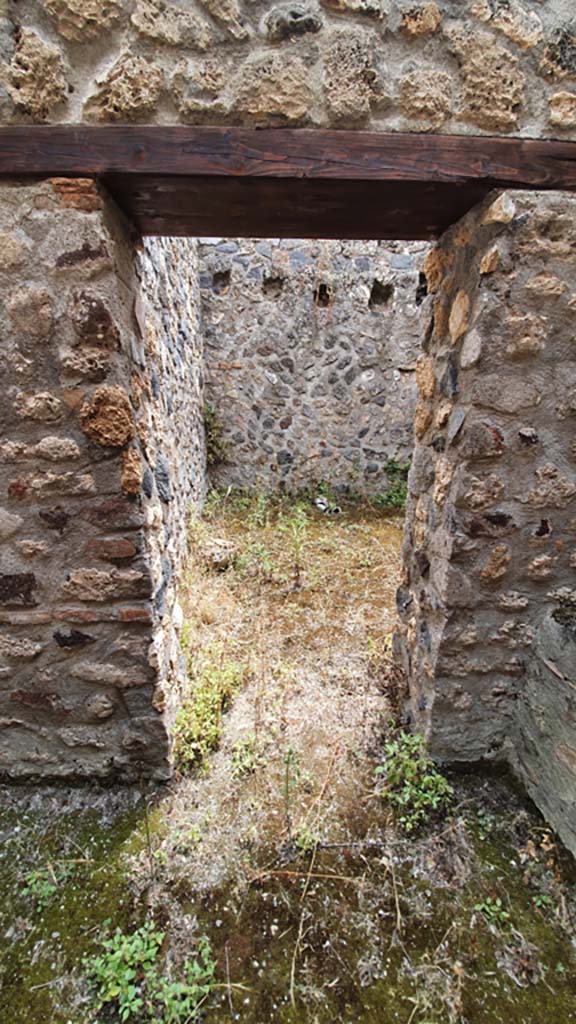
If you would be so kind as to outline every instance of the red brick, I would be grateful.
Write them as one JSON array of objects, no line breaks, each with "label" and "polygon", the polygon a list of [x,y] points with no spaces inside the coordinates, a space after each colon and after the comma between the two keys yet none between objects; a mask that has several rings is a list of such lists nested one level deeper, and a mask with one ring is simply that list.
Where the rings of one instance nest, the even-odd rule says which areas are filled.
[{"label": "red brick", "polygon": [[92,539],[85,545],[84,552],[88,555],[110,562],[120,561],[134,558],[138,551],[137,547],[132,541],[127,538],[105,538],[101,539]]},{"label": "red brick", "polygon": [[152,625],[153,619],[150,607],[146,607],[141,607],[123,608],[118,610],[118,617],[121,622],[140,622],[148,625]]}]

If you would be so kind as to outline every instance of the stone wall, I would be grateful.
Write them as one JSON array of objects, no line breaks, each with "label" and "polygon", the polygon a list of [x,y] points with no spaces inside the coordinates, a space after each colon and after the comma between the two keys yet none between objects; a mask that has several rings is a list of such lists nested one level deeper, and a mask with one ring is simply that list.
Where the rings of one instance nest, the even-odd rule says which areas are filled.
[{"label": "stone wall", "polygon": [[[176,286],[158,286],[147,254],[135,258],[130,229],[112,203],[91,181],[55,180],[32,185],[5,183],[0,187],[1,364],[2,374],[0,469],[0,773],[12,777],[166,777],[169,772],[169,689],[178,676],[170,630],[164,631],[173,603],[172,569],[177,569],[183,545],[184,506],[201,491],[202,441],[196,440],[197,418],[183,429],[183,442],[197,467],[193,482],[176,498],[180,483],[174,471],[174,409],[183,418],[197,403],[195,292],[184,299]],[[152,296],[148,315],[139,294],[139,271]],[[173,408],[165,386],[170,374]]]},{"label": "stone wall", "polygon": [[576,815],[573,797],[576,784],[576,592],[575,588],[576,490],[574,427],[576,412],[575,288],[576,250],[576,199],[560,194],[508,193],[487,203],[450,230],[425,263],[429,289],[434,293],[434,327],[417,370],[420,398],[415,420],[417,444],[409,483],[410,495],[405,546],[406,578],[398,598],[403,617],[403,652],[410,681],[412,722],[427,734],[432,752],[442,760],[466,762],[485,760],[510,762],[566,843],[576,850]]},{"label": "stone wall", "polygon": [[318,480],[373,493],[384,491],[389,483],[383,468],[389,460],[407,464],[413,449],[413,419],[416,396],[414,373],[427,317],[420,265],[429,247],[424,243],[268,241],[216,239],[201,242],[202,319],[205,344],[206,400],[215,411],[225,452],[224,461],[211,468],[211,479],[218,484],[295,490]]},{"label": "stone wall", "polygon": [[572,0],[297,0],[293,3],[253,0],[0,0],[0,118],[5,122],[118,122],[364,127],[379,131],[422,131],[576,138],[576,25]]}]

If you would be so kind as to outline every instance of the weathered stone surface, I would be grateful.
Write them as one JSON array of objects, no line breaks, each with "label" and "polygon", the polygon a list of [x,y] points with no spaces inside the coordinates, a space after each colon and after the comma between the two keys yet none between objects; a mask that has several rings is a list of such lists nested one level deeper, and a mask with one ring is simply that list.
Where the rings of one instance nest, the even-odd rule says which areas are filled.
[{"label": "weathered stone surface", "polygon": [[536,12],[525,7],[516,0],[478,0],[472,8],[472,12],[475,16],[499,30],[518,45],[524,48],[532,48],[542,41],[544,35],[542,21]]},{"label": "weathered stone surface", "polygon": [[522,359],[526,357],[533,357],[539,355],[544,348],[546,343],[548,328],[546,320],[538,315],[529,313],[525,314],[512,310],[506,320],[507,335],[506,354],[510,359]]},{"label": "weathered stone surface", "polygon": [[408,35],[414,37],[430,35],[436,33],[440,27],[442,20],[442,15],[438,5],[434,2],[425,2],[427,3],[416,4],[403,14],[401,24],[402,30]]},{"label": "weathered stone surface", "polygon": [[449,330],[452,343],[455,344],[466,332],[468,328],[470,320],[470,311],[471,305],[469,295],[461,289],[456,296],[451,308],[449,320]]},{"label": "weathered stone surface", "polygon": [[383,22],[387,19],[389,12],[388,0],[323,0],[324,6],[337,11],[355,13]]},{"label": "weathered stone surface", "polygon": [[303,2],[281,4],[273,8],[264,17],[262,23],[262,31],[271,41],[280,41],[312,33],[317,33],[323,28],[323,19],[317,7],[311,3]]},{"label": "weathered stone surface", "polygon": [[492,274],[500,267],[500,251],[498,246],[493,246],[484,254],[480,263],[480,274]]},{"label": "weathered stone surface", "polygon": [[34,595],[37,585],[36,576],[32,573],[5,574],[0,574],[0,605],[9,607],[18,606],[32,607],[37,605]]},{"label": "weathered stone surface", "polygon": [[109,718],[114,715],[115,711],[114,701],[105,693],[97,693],[86,699],[86,710],[89,717],[96,720],[104,720]]},{"label": "weathered stone surface", "polygon": [[71,670],[71,674],[82,682],[99,685],[108,685],[123,690],[147,685],[150,681],[146,675],[133,667],[127,668],[119,667],[112,663],[86,662],[79,662]]},{"label": "weathered stone surface", "polygon": [[100,602],[117,599],[139,597],[148,595],[149,585],[147,577],[141,572],[134,570],[115,570],[106,571],[89,568],[73,570],[66,583],[62,587],[62,595],[82,601],[91,602]]},{"label": "weathered stone surface", "polygon": [[20,288],[9,295],[7,303],[10,318],[16,330],[30,338],[37,340],[49,340],[52,333],[54,323],[53,304],[51,296],[47,289],[29,288]]},{"label": "weathered stone surface", "polygon": [[476,381],[472,387],[471,394],[472,401],[478,405],[511,414],[517,413],[522,409],[535,407],[540,403],[542,396],[540,390],[533,384],[528,381],[519,379],[511,381],[498,374],[486,374]]},{"label": "weathered stone surface", "polygon": [[527,501],[536,508],[543,508],[547,506],[554,508],[565,508],[576,494],[576,481],[563,476],[559,468],[552,463],[548,463],[535,471],[536,485],[526,496],[520,496],[520,501]]},{"label": "weathered stone surface", "polygon": [[549,118],[552,125],[568,129],[576,127],[576,93],[565,91],[553,94],[549,99]]},{"label": "weathered stone surface", "polygon": [[63,57],[57,49],[47,44],[38,34],[31,30],[23,29],[20,33],[8,71],[8,91],[15,105],[35,121],[44,121],[63,104],[68,95],[68,84]]},{"label": "weathered stone surface", "polygon": [[376,66],[374,49],[372,37],[368,34],[357,30],[346,29],[333,35],[324,52],[323,85],[330,120],[337,124],[355,124],[364,122],[369,118],[372,106],[385,98],[379,72]]},{"label": "weathered stone surface", "polygon": [[492,583],[501,580],[508,572],[511,558],[510,549],[505,545],[501,544],[495,546],[491,551],[487,560],[481,572],[481,576],[484,581]]},{"label": "weathered stone surface", "polygon": [[43,647],[42,643],[37,643],[27,638],[17,638],[7,635],[0,635],[0,654],[10,659],[23,660],[32,660],[42,653]]},{"label": "weathered stone surface", "polygon": [[462,80],[462,118],[476,126],[487,131],[508,132],[515,128],[524,102],[525,77],[518,57],[485,33],[472,34],[459,24],[455,24],[446,32],[450,44],[460,64]]},{"label": "weathered stone surface", "polygon": [[14,401],[14,408],[17,414],[23,419],[28,419],[40,422],[53,423],[63,419],[66,411],[65,407],[61,399],[57,396],[47,392],[41,392],[36,394],[21,393]]},{"label": "weathered stone surface", "polygon": [[139,494],[142,488],[143,472],[142,461],[138,452],[135,448],[129,448],[123,453],[122,460],[122,473],[121,480],[123,492],[128,495],[135,496]]},{"label": "weathered stone surface", "polygon": [[188,47],[202,51],[206,50],[212,41],[213,34],[208,23],[193,11],[185,9],[165,0],[138,0],[131,20],[140,35],[158,42],[176,46]]},{"label": "weathered stone surface", "polygon": [[115,537],[111,538],[94,538],[87,543],[84,548],[84,552],[88,555],[107,561],[114,562],[120,562],[133,559],[138,554],[138,549],[133,540],[121,537]]},{"label": "weathered stone surface", "polygon": [[239,0],[201,0],[202,5],[216,20],[229,36],[236,40],[241,41],[248,39],[250,35],[250,31],[248,26],[245,22]]},{"label": "weathered stone surface", "polygon": [[541,65],[542,72],[548,77],[554,80],[562,80],[566,78],[576,78],[576,26],[573,22],[560,25],[556,27],[544,52]]},{"label": "weathered stone surface", "polygon": [[58,33],[68,40],[82,42],[92,39],[116,26],[120,20],[123,10],[122,0],[41,0],[41,4],[48,13],[54,20]]},{"label": "weathered stone surface", "polygon": [[119,346],[120,338],[119,331],[108,308],[101,299],[86,291],[74,293],[73,301],[70,310],[70,316],[78,339],[81,343],[96,347],[115,349]]},{"label": "weathered stone surface", "polygon": [[483,342],[482,336],[479,331],[473,329],[466,334],[460,353],[460,365],[462,369],[468,369],[474,366],[478,363],[482,352]]},{"label": "weathered stone surface", "polygon": [[70,460],[79,458],[81,454],[80,446],[72,439],[53,436],[45,436],[32,450],[33,454],[42,459],[55,462]]},{"label": "weathered stone surface", "polygon": [[423,267],[427,282],[428,291],[432,294],[436,293],[440,287],[447,271],[450,265],[450,257],[442,250],[438,248],[434,248],[426,255]]},{"label": "weathered stone surface", "polygon": [[11,512],[4,508],[0,508],[0,540],[6,540],[18,532],[24,521],[22,517]]},{"label": "weathered stone surface", "polygon": [[129,399],[125,391],[117,386],[108,387],[104,386],[95,391],[91,398],[84,403],[80,410],[79,415],[80,424],[83,431],[90,439],[105,447],[123,447],[134,435],[134,425],[132,411]]},{"label": "weathered stone surface", "polygon": [[450,117],[452,110],[453,81],[449,74],[436,68],[419,68],[411,72],[401,83],[401,109],[405,116],[424,123],[430,128],[437,128]]},{"label": "weathered stone surface", "polygon": [[88,118],[103,121],[130,120],[138,120],[154,111],[164,88],[164,73],[162,69],[147,59],[125,52],[116,62],[104,80],[99,81],[95,91],[85,104],[85,113]]},{"label": "weathered stone surface", "polygon": [[310,77],[310,70],[300,58],[292,55],[283,56],[274,52],[267,52],[250,57],[240,68],[231,85],[232,109],[242,116],[247,123],[264,125],[283,124],[300,124],[308,121],[314,98]]},{"label": "weathered stone surface", "polygon": [[21,267],[26,260],[30,246],[29,240],[23,232],[4,231],[0,231],[0,270],[5,271],[11,271]]},{"label": "weathered stone surface", "polygon": [[492,202],[483,215],[482,220],[482,224],[510,224],[516,215],[516,206],[511,196],[507,193],[503,193]]}]

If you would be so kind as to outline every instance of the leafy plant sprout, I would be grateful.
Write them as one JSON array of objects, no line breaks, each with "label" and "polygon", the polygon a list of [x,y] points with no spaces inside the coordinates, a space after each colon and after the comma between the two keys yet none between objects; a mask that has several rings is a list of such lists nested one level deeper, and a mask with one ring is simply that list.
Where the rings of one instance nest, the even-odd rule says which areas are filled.
[{"label": "leafy plant sprout", "polygon": [[436,768],[426,752],[423,737],[402,732],[384,745],[384,763],[376,768],[376,774],[381,776],[384,784],[381,793],[399,812],[398,821],[405,832],[410,833],[426,824],[433,815],[446,810],[453,797],[453,787]]}]

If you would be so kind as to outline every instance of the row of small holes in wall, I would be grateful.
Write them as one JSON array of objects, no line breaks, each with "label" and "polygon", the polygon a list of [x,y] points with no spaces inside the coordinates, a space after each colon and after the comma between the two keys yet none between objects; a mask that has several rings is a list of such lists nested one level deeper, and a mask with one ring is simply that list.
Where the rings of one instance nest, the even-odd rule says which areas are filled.
[{"label": "row of small holes in wall", "polygon": [[[368,303],[370,309],[388,305],[394,294],[394,285],[390,283],[384,283],[375,278],[372,285]],[[315,307],[326,308],[333,304],[335,296],[334,290],[328,283],[320,282],[314,291],[313,296]],[[264,295],[270,299],[279,298],[282,293],[285,282],[284,278],[277,276],[263,279],[262,290]],[[215,294],[225,294],[229,289],[231,282],[231,270],[214,272],[212,280],[212,289]],[[416,304],[421,304],[427,294],[426,280],[424,275],[420,274],[416,295]]]}]

